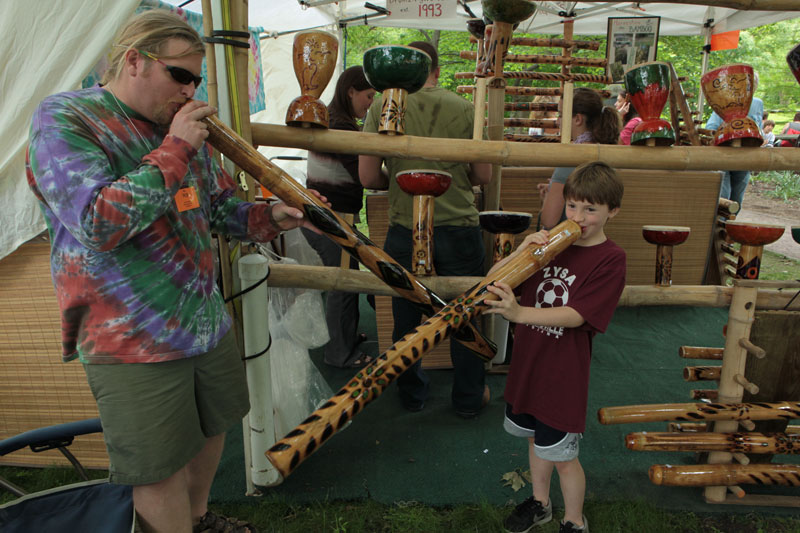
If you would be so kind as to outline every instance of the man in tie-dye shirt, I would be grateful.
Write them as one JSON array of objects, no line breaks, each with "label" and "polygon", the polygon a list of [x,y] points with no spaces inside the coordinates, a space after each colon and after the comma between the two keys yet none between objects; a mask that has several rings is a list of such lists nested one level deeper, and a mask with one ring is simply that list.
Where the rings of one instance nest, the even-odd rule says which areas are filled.
[{"label": "man in tie-dye shirt", "polygon": [[231,323],[215,280],[212,232],[252,241],[269,241],[281,231],[302,225],[312,228],[298,210],[279,203],[273,206],[243,202],[234,196],[235,184],[218,166],[205,143],[209,131],[201,120],[216,111],[205,103],[190,100],[200,80],[204,45],[192,27],[166,11],[152,10],[133,18],[121,31],[112,50],[111,65],[101,87],[49,96],[37,108],[32,121],[27,172],[29,185],[41,203],[51,239],[51,268],[62,316],[63,360],[81,359],[99,409],[110,459],[110,480],[134,486],[134,501],[140,525],[144,531],[188,531],[192,528],[221,528],[225,519],[207,512],[207,496],[220,458],[225,431],[247,414],[249,404],[242,365],[230,332]]}]

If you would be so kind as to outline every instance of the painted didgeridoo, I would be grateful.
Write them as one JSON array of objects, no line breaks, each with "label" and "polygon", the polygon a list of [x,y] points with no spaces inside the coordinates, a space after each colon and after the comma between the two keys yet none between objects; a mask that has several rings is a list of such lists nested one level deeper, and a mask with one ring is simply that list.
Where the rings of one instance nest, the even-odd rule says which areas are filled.
[{"label": "painted didgeridoo", "polygon": [[530,246],[530,251],[524,251],[460,296],[452,301],[447,306],[399,340],[371,363],[361,370],[337,393],[298,426],[268,450],[265,456],[285,478],[301,463],[365,407],[382,394],[395,379],[464,322],[474,318],[488,306],[484,301],[498,298],[485,287],[500,280],[514,288],[551,261],[553,257],[562,251],[580,237],[581,231],[577,223],[567,220],[552,229],[550,241],[544,246]]},{"label": "painted didgeridoo", "polygon": [[[314,225],[403,297],[417,304],[428,317],[446,305],[445,301],[426,287],[385,252],[343,219],[304,187],[275,165],[220,120],[215,114],[203,119],[209,130],[208,142],[223,154],[233,161],[286,204],[301,210]],[[478,331],[472,323],[460,326],[453,337],[487,362],[495,356],[496,347]]]},{"label": "painted didgeridoo", "polygon": [[773,464],[752,464],[748,465],[732,464],[708,464],[706,465],[686,465],[682,466],[664,465],[652,465],[649,470],[649,475],[651,482],[657,485],[682,486],[730,486],[742,484],[775,485],[800,486],[800,466],[792,464],[787,465]]},{"label": "painted didgeridoo", "polygon": [[755,403],[735,403],[731,404],[713,403],[654,404],[605,407],[598,410],[598,419],[601,424],[613,424],[660,421],[744,420],[756,420],[789,419],[800,418],[800,402],[759,402]]},{"label": "painted didgeridoo", "polygon": [[725,433],[712,433],[636,432],[627,435],[625,439],[627,448],[636,451],[717,451],[762,454],[781,454],[796,455],[800,454],[800,435],[781,433],[751,433],[747,432]]}]

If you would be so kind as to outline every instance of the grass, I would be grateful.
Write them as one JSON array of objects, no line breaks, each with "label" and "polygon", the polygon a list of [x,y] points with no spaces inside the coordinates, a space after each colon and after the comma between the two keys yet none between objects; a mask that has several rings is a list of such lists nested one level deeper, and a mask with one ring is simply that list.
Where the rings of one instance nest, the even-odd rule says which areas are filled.
[{"label": "grass", "polygon": [[753,174],[752,179],[767,185],[766,189],[763,193],[769,196],[787,202],[800,199],[800,175],[795,171],[790,171],[767,171]]},{"label": "grass", "polygon": [[[337,533],[402,533],[502,532],[502,521],[512,510],[511,506],[493,505],[485,502],[438,508],[411,501],[383,504],[371,500],[351,501],[323,501],[310,504],[295,504],[276,497],[265,496],[242,503],[211,504],[214,511],[252,522],[263,533],[275,532],[286,533],[328,532]],[[665,510],[644,501],[587,501],[584,512],[590,520],[592,531],[600,533],[623,533],[643,531],[661,533],[800,533],[800,518],[771,516],[767,513],[733,514],[720,513],[708,514]],[[32,492],[76,482],[78,478],[72,469],[55,467],[42,469],[0,467],[0,475]],[[559,517],[563,514],[563,509],[554,509],[554,521],[536,529],[536,533],[557,533]],[[9,493],[0,493],[0,504],[14,499]],[[107,475],[102,471],[92,471],[89,476],[96,479]]]}]

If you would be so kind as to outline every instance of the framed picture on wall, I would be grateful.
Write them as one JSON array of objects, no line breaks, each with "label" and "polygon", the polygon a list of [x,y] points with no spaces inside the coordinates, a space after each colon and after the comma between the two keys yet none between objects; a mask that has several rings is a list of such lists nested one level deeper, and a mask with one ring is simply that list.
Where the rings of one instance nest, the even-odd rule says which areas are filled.
[{"label": "framed picture on wall", "polygon": [[656,60],[660,21],[660,17],[609,17],[608,22],[607,45],[608,72],[615,83],[620,83],[623,79],[624,73],[635,65]]}]

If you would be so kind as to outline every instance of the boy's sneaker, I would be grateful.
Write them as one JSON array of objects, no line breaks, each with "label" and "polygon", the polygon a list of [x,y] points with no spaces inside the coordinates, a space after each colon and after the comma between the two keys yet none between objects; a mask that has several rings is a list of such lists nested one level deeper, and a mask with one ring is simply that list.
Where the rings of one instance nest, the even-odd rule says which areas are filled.
[{"label": "boy's sneaker", "polygon": [[588,523],[585,516],[583,516],[583,521],[584,525],[580,528],[574,524],[570,521],[562,522],[560,524],[560,528],[559,533],[589,533]]},{"label": "boy's sneaker", "polygon": [[504,526],[506,533],[527,533],[535,526],[547,523],[552,520],[552,504],[550,501],[546,507],[539,501],[530,497],[520,504],[516,506],[513,512],[508,516],[504,522]]}]

